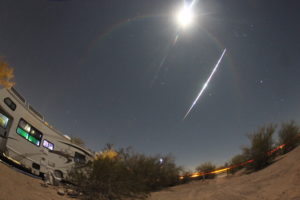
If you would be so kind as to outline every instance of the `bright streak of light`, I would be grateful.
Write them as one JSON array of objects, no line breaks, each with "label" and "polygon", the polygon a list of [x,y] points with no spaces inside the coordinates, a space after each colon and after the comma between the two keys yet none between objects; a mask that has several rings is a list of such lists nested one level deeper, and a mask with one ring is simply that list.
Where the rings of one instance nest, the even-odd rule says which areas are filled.
[{"label": "bright streak of light", "polygon": [[207,87],[212,77],[219,65],[222,59],[226,52],[226,49],[224,49],[222,54],[214,68],[209,77],[203,86],[201,90],[196,98],[187,112],[184,117],[183,120],[186,118],[193,108],[203,93],[204,91]]}]

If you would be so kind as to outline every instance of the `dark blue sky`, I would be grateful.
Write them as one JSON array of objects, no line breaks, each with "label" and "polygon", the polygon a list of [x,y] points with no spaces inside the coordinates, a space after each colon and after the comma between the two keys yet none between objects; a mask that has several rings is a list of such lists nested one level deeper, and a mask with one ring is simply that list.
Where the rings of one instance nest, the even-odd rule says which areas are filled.
[{"label": "dark blue sky", "polygon": [[[300,41],[300,14],[298,10],[300,3],[296,0],[199,0],[194,9],[198,16],[193,26],[179,33],[179,38],[175,46],[171,45],[178,29],[173,14],[182,1],[168,0],[100,0],[0,0],[0,54],[15,68],[16,89],[38,110],[45,115],[47,121],[65,134],[81,137],[92,150],[101,150],[106,143],[113,143],[117,147],[132,146],[137,151],[149,154],[172,153],[176,158],[178,164],[191,168],[206,161],[222,164],[240,151],[240,147],[249,143],[246,134],[255,131],[258,127],[267,123],[277,123],[291,120],[300,121],[300,61],[299,57]],[[227,48],[227,53],[205,92],[186,120],[181,120],[206,80],[224,48]],[[163,67],[159,68],[160,62],[166,57]]]}]

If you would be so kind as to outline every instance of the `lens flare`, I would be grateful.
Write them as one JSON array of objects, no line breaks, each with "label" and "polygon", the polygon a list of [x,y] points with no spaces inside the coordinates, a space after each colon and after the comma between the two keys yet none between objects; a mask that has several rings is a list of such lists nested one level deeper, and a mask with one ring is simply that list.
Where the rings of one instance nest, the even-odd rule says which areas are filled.
[{"label": "lens flare", "polygon": [[192,24],[194,17],[193,10],[192,12],[192,7],[187,5],[186,5],[178,12],[177,17],[177,21],[180,26],[184,28]]}]

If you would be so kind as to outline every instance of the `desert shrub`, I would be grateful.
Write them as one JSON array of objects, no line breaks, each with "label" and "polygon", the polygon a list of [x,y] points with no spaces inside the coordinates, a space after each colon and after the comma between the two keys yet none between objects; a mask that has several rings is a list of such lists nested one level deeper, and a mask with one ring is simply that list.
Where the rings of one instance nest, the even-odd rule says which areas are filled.
[{"label": "desert shrub", "polygon": [[90,199],[110,200],[131,199],[144,199],[152,191],[161,189],[165,187],[171,186],[179,183],[179,176],[180,168],[175,165],[171,156],[166,156],[162,157],[156,156],[147,156],[122,149],[123,150],[117,151],[118,155],[112,158],[108,157],[99,157],[84,168],[75,168],[71,171],[69,176],[71,181],[85,194],[83,198]]},{"label": "desert shrub", "polygon": [[[200,165],[197,168],[196,166],[196,171],[200,173],[207,173],[214,171],[216,168],[216,166],[210,162],[205,162],[207,163],[204,163]],[[211,179],[215,178],[215,174],[205,174],[204,176],[205,180],[206,179]],[[203,176],[200,176],[202,177],[198,177],[200,178],[204,177]]]},{"label": "desert shrub", "polygon": [[135,174],[137,179],[147,186],[149,191],[153,191],[178,184],[179,182],[179,176],[181,168],[176,166],[173,158],[171,155],[163,156],[146,156],[142,154],[131,152],[133,151],[127,151],[121,150],[123,151],[119,151],[119,158],[124,161],[127,167]]},{"label": "desert shrub", "polygon": [[229,169],[228,172],[232,174],[236,173],[238,171],[244,167],[245,166],[241,165],[240,164],[245,162],[246,160],[246,159],[245,155],[241,154],[239,154],[235,156],[230,160],[229,165],[229,166],[233,167]]},{"label": "desert shrub", "polygon": [[292,121],[288,123],[283,123],[279,132],[279,140],[280,144],[285,144],[285,146],[282,150],[283,155],[284,154],[290,151],[300,144],[300,138],[298,135],[300,131],[299,128],[300,127],[296,125],[294,121]]},{"label": "desert shrub", "polygon": [[87,199],[112,200],[118,200],[124,198],[142,198],[147,196],[147,192],[143,185],[138,182],[135,178],[134,174],[129,170],[123,162],[117,159],[102,158],[92,162],[84,168],[79,169],[77,168],[70,173],[71,181],[77,185],[80,190],[84,193],[84,198]]},{"label": "desert shrub", "polygon": [[273,155],[268,155],[268,152],[272,150],[273,146],[273,141],[272,136],[275,132],[276,126],[272,124],[260,128],[260,129],[256,132],[247,136],[249,138],[251,145],[252,146],[243,148],[243,155],[246,159],[247,160],[252,160],[254,161],[245,166],[251,170],[259,170],[265,167],[271,163],[273,159]]}]

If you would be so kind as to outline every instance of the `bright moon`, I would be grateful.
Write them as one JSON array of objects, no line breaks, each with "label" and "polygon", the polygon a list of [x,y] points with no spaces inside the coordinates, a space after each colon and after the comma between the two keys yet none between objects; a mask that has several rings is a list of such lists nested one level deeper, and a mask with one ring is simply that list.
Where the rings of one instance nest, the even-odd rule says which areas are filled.
[{"label": "bright moon", "polygon": [[191,6],[184,6],[177,14],[177,21],[181,27],[185,28],[186,27],[190,25],[191,24],[192,24],[194,16],[192,11]]}]

